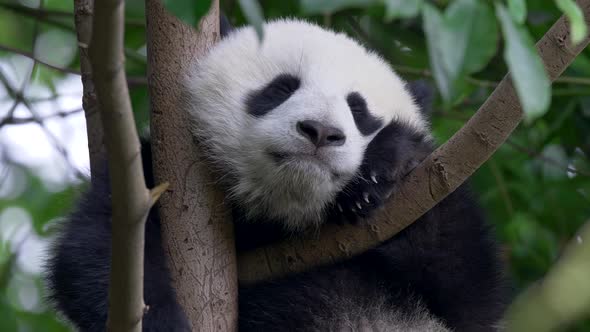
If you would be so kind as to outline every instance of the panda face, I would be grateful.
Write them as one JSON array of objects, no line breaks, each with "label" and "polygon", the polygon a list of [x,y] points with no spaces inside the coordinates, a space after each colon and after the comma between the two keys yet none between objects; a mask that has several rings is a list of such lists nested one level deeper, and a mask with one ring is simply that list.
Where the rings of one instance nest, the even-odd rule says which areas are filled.
[{"label": "panda face", "polygon": [[216,45],[188,74],[186,82],[188,94],[187,105],[194,122],[194,131],[208,149],[208,155],[219,173],[233,203],[239,205],[249,217],[281,221],[287,228],[298,229],[321,223],[324,209],[358,172],[367,146],[380,129],[392,121],[401,121],[421,131],[427,130],[420,113],[399,77],[378,57],[344,35],[331,32],[305,22],[286,20],[266,24],[263,42],[259,42],[252,28],[245,28],[235,31]]}]

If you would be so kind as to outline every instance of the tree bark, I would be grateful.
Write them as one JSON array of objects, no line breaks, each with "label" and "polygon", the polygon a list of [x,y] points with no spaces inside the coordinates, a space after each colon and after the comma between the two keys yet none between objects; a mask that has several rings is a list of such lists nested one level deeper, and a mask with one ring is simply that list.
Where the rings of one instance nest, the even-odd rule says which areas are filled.
[{"label": "tree bark", "polygon": [[148,51],[148,79],[151,107],[151,134],[155,179],[170,181],[170,188],[161,198],[159,208],[162,223],[163,241],[178,299],[189,319],[193,330],[212,331],[227,331],[236,330],[237,316],[237,276],[233,228],[228,210],[223,204],[224,196],[216,187],[190,131],[190,120],[182,103],[182,79],[189,68],[217,41],[219,33],[219,2],[214,0],[209,12],[200,23],[197,32],[168,13],[159,0],[146,0],[146,8]]},{"label": "tree bark", "polygon": [[80,55],[81,76],[83,87],[83,107],[85,114],[88,142],[91,177],[92,180],[97,179],[91,174],[97,174],[97,171],[106,158],[106,149],[103,141],[104,137],[103,129],[100,117],[100,112],[94,85],[92,78],[92,70],[88,54],[88,46],[90,42],[92,34],[92,21],[94,0],[76,0],[74,3],[74,12],[76,31]]},{"label": "tree bark", "polygon": [[[314,266],[332,263],[363,252],[392,237],[420,217],[457,188],[494,153],[513,131],[522,119],[523,113],[508,74],[477,112],[450,140],[435,151],[405,178],[399,189],[390,199],[373,220],[355,225],[324,225],[318,236],[314,234],[304,238],[294,239],[270,246],[239,254],[238,261],[239,282],[248,283],[280,276],[294,272],[301,272]],[[569,25],[565,17],[561,17],[536,45],[543,61],[549,78],[553,81],[559,76],[590,41],[590,36],[579,44],[572,47],[570,38]],[[590,27],[590,0],[577,0],[578,4],[586,16],[586,22]]]},{"label": "tree bark", "polygon": [[[145,184],[139,142],[130,101],[125,74],[124,41],[124,1],[116,0],[99,0],[94,8],[93,31],[88,53],[92,69],[94,85],[104,131],[112,198],[112,225],[111,262],[109,286],[109,301],[107,331],[134,331],[141,332],[143,315],[145,308],[143,300],[145,222],[150,208],[161,192],[161,186],[150,193]],[[89,133],[94,133],[93,128],[89,128]]]}]

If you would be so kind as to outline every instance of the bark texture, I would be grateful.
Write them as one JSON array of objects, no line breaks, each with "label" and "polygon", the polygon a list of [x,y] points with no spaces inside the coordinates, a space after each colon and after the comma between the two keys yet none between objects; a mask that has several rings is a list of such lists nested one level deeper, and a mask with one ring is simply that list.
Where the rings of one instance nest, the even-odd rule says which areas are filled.
[{"label": "bark texture", "polygon": [[95,174],[100,165],[106,158],[106,149],[103,141],[104,137],[103,129],[100,117],[100,112],[95,90],[94,84],[92,80],[92,70],[88,53],[88,48],[92,34],[92,21],[94,2],[93,0],[76,0],[74,3],[74,14],[76,31],[80,55],[81,76],[83,87],[83,107],[85,114],[90,162],[91,175]]},{"label": "bark texture", "polygon": [[211,11],[201,20],[197,32],[168,13],[159,0],[146,0],[148,52],[148,79],[151,107],[151,134],[156,181],[170,181],[170,188],[161,198],[159,208],[162,223],[163,241],[178,299],[191,323],[193,330],[210,331],[230,331],[236,329],[237,317],[237,272],[231,215],[223,203],[225,197],[216,187],[190,131],[190,121],[182,105],[182,78],[187,69],[217,41],[219,34],[219,1],[213,1]]},{"label": "bark texture", "polygon": [[[357,225],[325,225],[317,235],[311,235],[305,238],[289,240],[282,243],[240,254],[238,258],[238,272],[240,282],[248,283],[280,276],[293,272],[301,272],[314,266],[332,263],[363,252],[390,238],[409,225],[452,192],[479,168],[506,140],[522,119],[523,112],[508,74],[477,112],[451,139],[435,151],[405,178],[404,182],[373,220]],[[590,41],[590,36],[576,46],[571,45],[569,22],[562,16],[536,45],[549,77],[553,81],[559,76]],[[590,27],[590,0],[578,0],[577,2],[584,12],[587,23]]]}]

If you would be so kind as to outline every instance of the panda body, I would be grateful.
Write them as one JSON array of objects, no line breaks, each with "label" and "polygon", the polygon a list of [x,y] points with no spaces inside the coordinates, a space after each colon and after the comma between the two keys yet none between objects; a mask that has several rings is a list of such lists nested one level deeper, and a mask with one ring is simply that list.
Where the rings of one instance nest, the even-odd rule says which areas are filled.
[{"label": "panda body", "polygon": [[[400,179],[434,149],[422,109],[427,107],[423,86],[404,83],[381,58],[347,37],[302,21],[281,20],[265,24],[264,40],[260,43],[251,27],[235,30],[217,44],[187,74],[185,79],[184,104],[194,122],[192,128],[201,141],[227,195],[236,223],[236,242],[239,250],[251,249],[314,229],[326,222],[349,222],[368,217],[393,193]],[[461,187],[418,220],[386,243],[359,256],[340,263],[283,278],[239,287],[239,331],[287,330],[295,331],[495,331],[504,308],[504,290],[496,248],[480,210],[466,188]],[[86,193],[63,227],[48,265],[48,280],[55,306],[82,331],[103,331],[106,322],[110,245],[110,192],[106,167],[100,181]],[[144,299],[151,309],[144,318],[144,331],[186,331],[188,325],[175,299],[161,246],[157,213],[151,212],[147,223]],[[150,146],[147,142],[142,149],[147,185],[152,185]]]}]

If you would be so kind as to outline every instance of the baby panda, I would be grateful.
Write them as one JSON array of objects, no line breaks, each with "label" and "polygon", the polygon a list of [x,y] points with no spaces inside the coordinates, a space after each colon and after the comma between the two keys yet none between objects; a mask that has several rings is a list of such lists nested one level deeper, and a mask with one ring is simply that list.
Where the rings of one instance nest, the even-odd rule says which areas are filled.
[{"label": "baby panda", "polygon": [[[347,36],[299,20],[278,20],[264,25],[264,39],[260,42],[251,26],[233,30],[196,63],[185,79],[185,107],[193,122],[194,133],[204,145],[211,167],[215,170],[234,215],[238,250],[247,250],[312,230],[327,222],[363,222],[395,192],[396,184],[434,149],[424,112],[430,95],[422,84],[407,84],[378,56]],[[495,243],[481,211],[468,189],[462,186],[402,232],[375,248],[343,262],[284,277],[239,288],[239,331],[496,331],[506,302],[503,275]],[[106,323],[110,249],[110,189],[105,165],[105,172],[94,174],[100,178],[81,199],[76,209],[64,224],[48,262],[47,278],[53,303],[80,331],[103,331]],[[146,232],[144,299],[150,308],[143,320],[143,331],[188,331],[188,324],[175,298],[160,241],[157,210],[149,214]],[[153,186],[149,146],[147,142],[142,149],[147,185]]]}]

